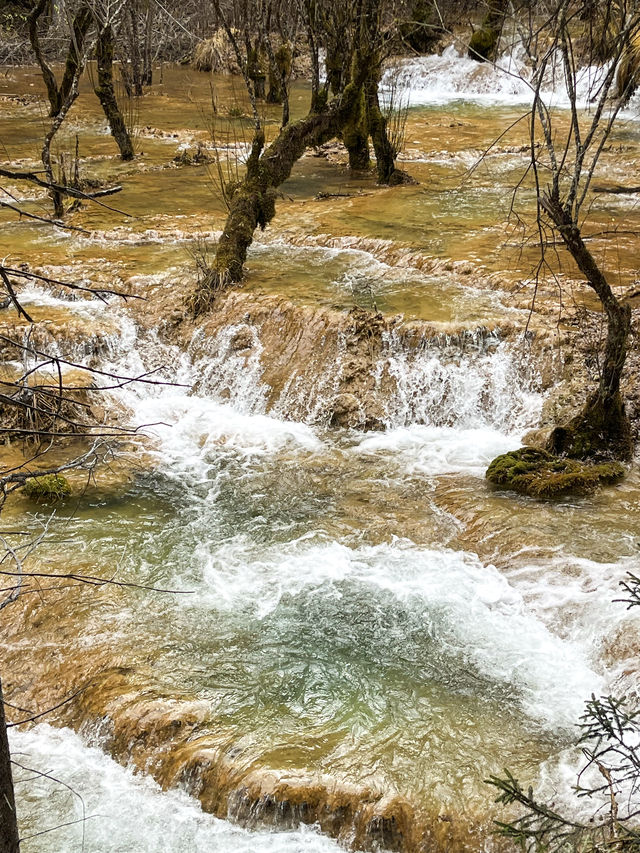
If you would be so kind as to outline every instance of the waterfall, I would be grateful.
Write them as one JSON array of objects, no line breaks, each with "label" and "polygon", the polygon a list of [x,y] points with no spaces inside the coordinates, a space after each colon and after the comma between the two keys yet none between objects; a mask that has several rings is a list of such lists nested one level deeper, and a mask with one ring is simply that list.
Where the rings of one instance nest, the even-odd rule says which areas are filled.
[{"label": "waterfall", "polygon": [[[523,46],[517,40],[492,63],[484,62],[480,63],[468,57],[465,45],[458,44],[450,45],[442,53],[399,60],[386,74],[393,75],[395,85],[406,91],[410,106],[429,105],[441,105],[456,101],[463,101],[501,106],[530,105],[533,95],[531,83],[532,76]],[[549,71],[541,91],[541,97],[548,106],[569,107],[562,69],[560,52],[549,64]],[[577,73],[576,90],[579,105],[588,109],[590,96],[596,82],[607,70],[597,66],[585,66]]]},{"label": "waterfall", "polygon": [[391,394],[385,405],[385,424],[387,428],[417,424],[437,426],[454,426],[459,429],[489,427],[508,432],[518,432],[532,426],[539,414],[542,400],[539,390],[539,379],[528,358],[514,345],[500,342],[499,336],[481,329],[468,331],[458,335],[423,339],[415,349],[408,348],[396,332],[386,334],[384,355],[377,367],[379,384],[385,371],[395,382],[395,393]]}]

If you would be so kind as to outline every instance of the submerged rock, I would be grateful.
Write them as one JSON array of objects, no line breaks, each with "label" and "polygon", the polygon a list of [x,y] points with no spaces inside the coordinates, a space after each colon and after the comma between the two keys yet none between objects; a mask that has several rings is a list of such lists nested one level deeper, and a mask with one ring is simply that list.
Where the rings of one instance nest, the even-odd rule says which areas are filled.
[{"label": "submerged rock", "polygon": [[565,494],[587,494],[593,492],[599,485],[615,483],[625,476],[625,467],[617,462],[609,462],[598,464],[589,464],[573,459],[561,458],[543,450],[525,447],[496,457],[489,466],[486,473],[486,478],[495,485],[537,498],[549,498]]},{"label": "submerged rock", "polygon": [[59,474],[50,474],[31,479],[26,482],[23,491],[29,498],[37,503],[59,502],[70,496],[72,492],[71,486],[66,478]]}]

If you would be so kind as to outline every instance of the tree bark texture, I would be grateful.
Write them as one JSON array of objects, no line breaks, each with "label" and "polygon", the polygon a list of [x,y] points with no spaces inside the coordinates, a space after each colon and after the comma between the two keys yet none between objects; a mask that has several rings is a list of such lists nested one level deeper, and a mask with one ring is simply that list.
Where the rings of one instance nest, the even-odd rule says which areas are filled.
[{"label": "tree bark texture", "polygon": [[113,74],[114,40],[112,27],[108,24],[100,29],[96,47],[96,51],[98,78],[98,85],[95,91],[107,119],[112,134],[119,148],[122,160],[131,160],[134,156],[132,141],[116,99]]},{"label": "tree bark texture", "polygon": [[491,0],[488,11],[483,20],[481,28],[475,31],[470,39],[468,51],[469,57],[478,61],[495,60],[499,41],[508,9],[508,0]]},{"label": "tree bark texture", "polygon": [[[358,0],[355,12],[355,31],[351,45],[341,45],[349,80],[345,86],[343,74],[339,83],[340,91],[329,103],[329,82],[320,85],[318,51],[314,28],[309,14],[305,20],[313,65],[312,94],[310,112],[305,118],[283,127],[275,140],[264,150],[265,138],[258,119],[245,179],[225,189],[229,211],[222,235],[218,242],[213,269],[198,285],[189,300],[189,308],[195,315],[208,310],[217,293],[241,280],[248,249],[257,225],[264,229],[274,216],[277,189],[290,175],[294,165],[308,147],[319,146],[333,138],[342,137],[348,149],[351,168],[365,168],[369,165],[368,135],[372,136],[376,157],[379,183],[402,183],[407,176],[395,169],[395,151],[387,133],[387,122],[380,109],[377,93],[381,70],[382,33],[380,0]],[[247,90],[253,92],[251,66],[257,66],[259,58],[257,46],[252,46],[247,36]],[[230,41],[234,44],[233,33],[227,28]]]},{"label": "tree bark texture", "polygon": [[73,19],[71,39],[69,45],[61,84],[58,86],[55,75],[43,56],[40,44],[38,27],[39,21],[48,5],[48,0],[40,0],[29,16],[29,32],[30,42],[44,81],[50,106],[50,117],[56,117],[59,113],[69,94],[75,77],[83,61],[83,54],[86,37],[92,22],[90,10],[85,6],[80,7]]},{"label": "tree bark texture", "polygon": [[19,840],[10,754],[7,733],[1,680],[0,683],[0,853],[19,853]]},{"label": "tree bark texture", "polygon": [[79,69],[84,62],[83,56],[86,37],[92,22],[91,12],[86,6],[82,6],[74,17],[73,24],[73,31],[67,54],[63,76],[59,91],[60,101],[59,110],[68,97]]},{"label": "tree bark texture", "polygon": [[355,101],[354,108],[342,131],[342,140],[348,152],[350,169],[358,171],[367,170],[370,165],[369,142],[369,130],[364,90],[359,93]]},{"label": "tree bark texture", "polygon": [[380,109],[378,95],[378,78],[368,80],[365,87],[366,106],[369,132],[373,143],[376,160],[377,179],[379,184],[389,184],[394,182],[395,166],[395,152],[387,134],[387,121]]},{"label": "tree bark texture", "polygon": [[310,113],[304,118],[283,128],[276,139],[264,150],[264,133],[261,129],[256,134],[247,164],[247,173],[240,185],[232,188],[228,214],[224,229],[217,246],[213,268],[193,294],[189,306],[195,315],[208,309],[217,292],[241,280],[248,250],[257,226],[264,228],[274,216],[277,189],[291,174],[293,167],[308,147],[318,146],[339,135],[360,93],[355,84],[350,84],[339,99],[334,99],[324,111]]},{"label": "tree bark texture", "polygon": [[59,112],[61,104],[61,96],[54,73],[46,61],[42,53],[39,36],[38,26],[40,19],[48,5],[49,0],[39,0],[29,16],[29,38],[33,52],[40,69],[47,90],[47,94],[50,105],[50,116],[53,117]]},{"label": "tree bark texture", "polygon": [[557,202],[547,197],[542,200],[542,205],[558,230],[566,247],[590,286],[596,293],[603,307],[607,322],[607,335],[597,392],[589,397],[582,411],[565,427],[558,427],[550,436],[550,450],[581,458],[605,456],[628,460],[634,452],[630,426],[620,391],[621,378],[626,359],[631,329],[631,307],[626,303],[621,303],[614,294],[605,276],[584,241],[579,228],[573,220],[570,213]]}]

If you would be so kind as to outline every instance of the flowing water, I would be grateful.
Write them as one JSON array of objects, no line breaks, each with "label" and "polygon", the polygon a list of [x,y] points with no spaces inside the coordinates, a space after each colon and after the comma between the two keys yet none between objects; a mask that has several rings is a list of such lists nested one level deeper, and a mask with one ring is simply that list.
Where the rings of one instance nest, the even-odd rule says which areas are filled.
[{"label": "flowing water", "polygon": [[[18,771],[20,819],[27,837],[59,822],[69,826],[24,842],[24,851],[330,851],[339,843],[304,825],[315,821],[344,844],[389,845],[430,836],[453,849],[491,849],[492,794],[483,781],[504,767],[562,801],[573,781],[575,722],[590,694],[635,690],[639,625],[634,613],[613,602],[626,571],[638,571],[640,479],[634,470],[622,485],[587,498],[540,502],[492,491],[483,478],[487,464],[537,426],[548,385],[542,365],[506,327],[524,329],[531,292],[511,292],[529,274],[528,257],[508,229],[510,189],[526,164],[526,126],[520,123],[473,175],[468,170],[503,128],[521,115],[527,86],[462,58],[451,48],[443,56],[404,64],[411,90],[406,167],[421,183],[383,191],[324,158],[306,157],[284,187],[277,218],[250,252],[248,280],[233,310],[175,342],[155,302],[195,278],[187,250],[195,234],[210,244],[224,218],[211,166],[164,167],[178,149],[206,139],[209,77],[173,68],[140,104],[139,158],[134,166],[116,165],[95,104],[85,92],[73,112],[86,171],[119,176],[124,190],[112,199],[116,211],[92,206],[71,220],[89,234],[64,232],[1,213],[2,253],[60,276],[147,293],[150,318],[111,302],[69,301],[35,286],[22,291],[27,309],[49,324],[59,355],[129,377],[158,368],[172,386],[128,385],[117,395],[127,423],[145,426],[146,438],[129,442],[101,479],[55,512],[33,565],[178,591],[170,595],[135,589],[50,590],[25,605],[12,625],[2,676],[18,706],[87,688],[61,723],[73,724],[80,734],[43,723],[12,735],[17,761],[50,776]],[[331,327],[354,306],[406,318],[382,330],[365,377],[378,428],[332,426],[332,401],[356,371],[348,329]],[[41,100],[3,98],[0,136],[6,157],[31,166],[43,122]],[[608,157],[611,179],[634,167],[640,129],[631,110]],[[49,514],[18,495],[5,509],[5,527],[39,530]],[[596,226],[624,213],[631,233],[639,213],[631,201],[606,198],[593,209]],[[0,83],[0,94],[28,96],[41,85],[32,71],[11,71]],[[607,238],[621,275],[634,264],[634,243],[626,233]],[[233,85],[217,78],[219,104],[232,103]],[[307,334],[314,344],[304,361],[296,348]],[[303,86],[294,91],[295,110],[305,109]],[[45,204],[33,193],[32,211]]]}]

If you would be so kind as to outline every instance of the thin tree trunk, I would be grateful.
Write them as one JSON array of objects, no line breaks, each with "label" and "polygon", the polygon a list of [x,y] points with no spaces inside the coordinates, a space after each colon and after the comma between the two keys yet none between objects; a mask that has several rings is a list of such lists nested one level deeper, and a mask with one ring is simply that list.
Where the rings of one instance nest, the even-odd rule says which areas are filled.
[{"label": "thin tree trunk", "polygon": [[152,39],[153,33],[154,11],[155,7],[154,3],[149,3],[146,13],[145,20],[144,45],[143,68],[142,83],[147,86],[151,86],[153,81],[152,52]]},{"label": "thin tree trunk", "polygon": [[91,13],[87,6],[82,6],[73,19],[72,35],[67,54],[64,73],[59,91],[60,101],[60,108],[66,100],[71,90],[74,80],[79,68],[84,65],[84,50],[85,40],[92,21]]},{"label": "thin tree trunk", "polygon": [[113,75],[114,39],[112,27],[108,24],[100,29],[96,47],[96,52],[98,76],[98,87],[94,90],[100,102],[110,127],[111,133],[120,150],[122,160],[130,160],[134,158],[134,153],[132,141],[116,99]]},{"label": "thin tree trunk", "polygon": [[627,354],[631,327],[631,309],[627,303],[622,303],[617,299],[604,275],[584,241],[579,228],[560,205],[547,197],[542,199],[542,205],[558,229],[565,245],[590,286],[596,293],[603,307],[607,321],[607,336],[597,392],[589,397],[582,411],[565,427],[556,428],[550,436],[550,449],[570,456],[583,457],[613,456],[622,459],[631,458],[633,447],[630,426],[620,392],[620,385]]},{"label": "thin tree trunk", "polygon": [[40,0],[29,15],[29,35],[31,46],[38,64],[41,70],[42,75],[47,91],[48,98],[50,105],[50,116],[52,117],[58,114],[62,103],[61,94],[58,88],[56,79],[54,74],[43,56],[40,44],[38,28],[38,23],[48,4],[49,0]]},{"label": "thin tree trunk", "polygon": [[[50,128],[44,139],[41,157],[48,182],[52,184],[57,183],[54,175],[51,154],[51,147],[54,139],[79,93],[79,80],[84,68],[84,58],[82,54],[75,67],[75,71],[65,98],[53,120]],[[59,190],[51,189],[50,193],[54,208],[54,216],[58,219],[62,219],[64,215],[63,196]]]},{"label": "thin tree trunk", "polygon": [[130,64],[133,96],[139,97],[143,95],[142,74],[142,58],[140,52],[140,44],[138,12],[138,3],[131,2],[128,7],[130,26]]},{"label": "thin tree trunk", "polygon": [[10,753],[8,741],[1,679],[0,682],[0,853],[19,853],[19,840],[13,781],[12,776]]}]

